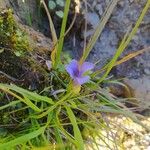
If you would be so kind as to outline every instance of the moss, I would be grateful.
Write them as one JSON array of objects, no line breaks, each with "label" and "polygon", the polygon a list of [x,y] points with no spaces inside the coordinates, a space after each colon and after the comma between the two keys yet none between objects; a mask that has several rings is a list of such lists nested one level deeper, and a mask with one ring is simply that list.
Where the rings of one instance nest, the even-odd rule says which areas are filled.
[{"label": "moss", "polygon": [[13,14],[11,9],[7,9],[9,10],[5,10],[1,11],[0,16],[0,47],[3,48],[8,48],[12,50],[16,55],[18,54],[22,54],[31,49],[29,45],[28,38],[25,32],[21,31],[18,27],[14,19]]},{"label": "moss", "polygon": [[[6,10],[1,10],[0,13],[0,54],[0,71],[1,71],[10,76],[14,77],[18,79],[23,72],[24,61],[27,62],[26,56],[27,56],[29,50],[31,50],[28,40],[28,37],[25,32],[20,29],[14,19],[12,10],[10,9]],[[0,74],[0,78],[1,82],[7,82],[7,80],[5,80],[5,76],[2,74]],[[23,57],[18,57],[18,56],[22,56]]]},{"label": "moss", "polygon": [[[0,11],[0,81],[4,83],[8,83],[13,82],[19,84],[23,86],[28,87],[34,84],[38,85],[34,87],[36,87],[40,86],[40,87],[44,86],[45,83],[49,83],[46,81],[48,80],[47,73],[43,67],[38,61],[31,57],[34,55],[34,51],[31,52],[32,48],[32,46],[30,42],[29,41],[29,35],[21,29],[19,27],[15,21],[13,15],[11,8],[10,10],[6,10]],[[11,79],[16,79],[14,80]]]}]

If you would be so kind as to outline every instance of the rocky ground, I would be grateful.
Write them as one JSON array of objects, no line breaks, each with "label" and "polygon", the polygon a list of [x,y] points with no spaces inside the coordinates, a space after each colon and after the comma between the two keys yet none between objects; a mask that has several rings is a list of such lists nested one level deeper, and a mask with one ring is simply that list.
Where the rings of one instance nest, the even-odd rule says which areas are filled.
[{"label": "rocky ground", "polygon": [[[139,150],[149,150],[150,148],[150,132],[145,130],[145,129],[128,118],[127,118],[120,116],[116,116],[118,117],[113,117],[107,118],[109,122],[110,121],[113,123],[108,127],[113,129],[112,130],[107,132],[105,131],[107,130],[100,130],[101,135],[105,136],[107,138],[103,138],[106,140],[103,141],[99,138],[96,139],[97,143],[99,144],[98,146],[100,150]],[[147,126],[150,126],[150,118],[147,118],[142,120],[142,123]],[[90,139],[89,142],[87,144],[87,150],[92,150],[91,146]],[[105,144],[104,141],[109,145],[109,149]],[[112,141],[115,139],[116,142]]]},{"label": "rocky ground", "polygon": [[[121,40],[129,28],[129,27],[134,25],[144,6],[147,0],[120,0],[105,28],[94,47],[88,59],[93,62],[100,61],[98,68],[102,66],[112,58]],[[135,97],[141,101],[146,102],[146,107],[150,107],[150,54],[150,50],[141,55],[134,58],[114,68],[113,73],[117,78],[126,77],[125,81],[135,92]],[[137,33],[129,45],[123,53],[121,57],[132,52],[140,50],[140,49],[150,47],[150,9],[144,19]],[[87,36],[92,34],[102,15],[109,1],[109,0],[103,1],[105,0],[88,0],[87,3],[88,11],[85,13],[84,11],[84,16],[87,21],[89,27],[87,32]],[[80,46],[83,45],[81,41]]]}]

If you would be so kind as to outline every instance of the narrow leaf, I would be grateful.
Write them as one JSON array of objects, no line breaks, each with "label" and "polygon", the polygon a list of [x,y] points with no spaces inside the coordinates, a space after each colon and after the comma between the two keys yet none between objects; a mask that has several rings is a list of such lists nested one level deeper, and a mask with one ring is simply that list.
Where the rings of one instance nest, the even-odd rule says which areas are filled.
[{"label": "narrow leaf", "polygon": [[70,107],[65,106],[66,110],[67,110],[68,116],[72,124],[74,133],[75,139],[77,143],[77,146],[79,150],[84,150],[84,144],[83,139],[81,134],[81,130],[80,132],[78,125],[76,121],[76,118],[73,112]]},{"label": "narrow leaf", "polygon": [[39,128],[39,129],[24,135],[17,138],[15,138],[15,139],[5,143],[0,143],[0,149],[7,149],[5,148],[10,149],[20,144],[25,143],[34,138],[38,136],[44,132],[45,128],[46,127],[43,127]]},{"label": "narrow leaf", "polygon": [[108,6],[105,12],[104,12],[103,16],[98,25],[95,31],[93,36],[91,38],[87,45],[87,47],[86,47],[84,52],[83,53],[82,58],[81,56],[80,62],[81,64],[85,61],[88,56],[90,52],[94,46],[98,38],[102,32],[106,24],[112,13],[114,9],[117,4],[117,2],[120,0],[112,0]]}]

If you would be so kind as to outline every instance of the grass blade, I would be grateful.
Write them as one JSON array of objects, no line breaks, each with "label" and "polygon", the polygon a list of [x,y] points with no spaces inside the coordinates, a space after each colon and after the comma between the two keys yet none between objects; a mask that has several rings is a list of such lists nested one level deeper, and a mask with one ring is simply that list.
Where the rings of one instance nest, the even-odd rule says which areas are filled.
[{"label": "grass blade", "polygon": [[67,110],[68,116],[71,122],[73,127],[74,135],[78,149],[80,150],[84,150],[84,144],[83,139],[81,133],[81,132],[78,127],[78,125],[76,121],[76,118],[73,112],[70,107],[65,106],[66,110]]},{"label": "grass blade", "polygon": [[41,2],[43,5],[45,9],[46,13],[48,17],[50,29],[52,35],[52,39],[54,44],[57,43],[57,37],[55,28],[50,14],[46,4],[44,0],[41,0]]},{"label": "grass blade", "polygon": [[11,84],[12,85],[2,84],[0,82],[0,89],[7,88],[12,90],[24,96],[24,97],[28,97],[27,98],[32,100],[36,102],[42,102],[40,101],[46,102],[50,104],[54,104],[53,100],[51,98],[44,96],[42,96],[36,93],[32,92],[29,91],[15,85]]},{"label": "grass blade", "polygon": [[13,92],[6,88],[2,87],[2,89],[0,86],[0,89],[7,93],[8,93],[13,96],[20,100],[20,101],[24,103],[35,111],[37,112],[41,112],[41,109],[40,109],[30,101],[27,97],[23,97],[23,98],[17,95]]},{"label": "grass blade", "polygon": [[14,106],[15,105],[21,102],[18,100],[17,101],[13,101],[8,104],[5,105],[0,107],[0,111],[7,108],[8,107]]},{"label": "grass blade", "polygon": [[62,99],[61,99],[54,104],[50,107],[44,112],[38,115],[33,116],[31,117],[37,118],[38,118],[38,119],[43,117],[47,115],[52,111],[58,106],[63,104],[63,102],[69,98],[72,93],[71,92],[62,97]]},{"label": "grass blade", "polygon": [[14,139],[15,140],[12,140],[8,142],[2,144],[1,142],[0,147],[0,149],[7,149],[5,148],[10,149],[11,149],[11,148],[23,143],[25,143],[30,140],[38,136],[44,132],[45,131],[45,127],[43,127],[39,128],[39,129],[24,135]]},{"label": "grass blade", "polygon": [[80,62],[81,64],[85,61],[88,56],[90,52],[94,46],[98,38],[103,30],[105,26],[113,11],[113,10],[117,4],[117,2],[120,0],[112,0],[108,6],[104,14],[97,27],[95,31],[93,36],[91,38],[87,45],[87,47],[86,47],[84,52],[83,53],[82,58],[81,56]]},{"label": "grass blade", "polygon": [[55,57],[58,46],[57,41],[58,41],[56,32],[52,19],[46,4],[44,0],[41,0],[41,2],[43,5],[45,9],[46,13],[48,17],[50,29],[52,36],[53,45],[53,49],[51,53],[51,58],[53,64],[55,61]]},{"label": "grass blade", "polygon": [[66,26],[68,16],[70,4],[71,0],[66,0],[65,5],[64,11],[64,15],[61,28],[60,36],[58,44],[58,48],[56,52],[56,58],[54,66],[54,68],[57,68],[57,65],[61,63],[60,58],[61,60],[61,54],[63,46],[64,40],[64,38]]},{"label": "grass blade", "polygon": [[118,49],[117,49],[116,53],[110,63],[108,67],[106,72],[105,73],[100,79],[98,82],[99,83],[101,83],[107,76],[111,70],[114,66],[114,65],[118,58],[128,45],[131,40],[137,31],[139,27],[139,26],[141,23],[146,13],[147,12],[150,5],[150,0],[148,0],[143,10],[142,11],[142,12],[139,17],[134,27],[131,32],[130,32],[128,37],[124,43],[121,42],[121,43]]}]

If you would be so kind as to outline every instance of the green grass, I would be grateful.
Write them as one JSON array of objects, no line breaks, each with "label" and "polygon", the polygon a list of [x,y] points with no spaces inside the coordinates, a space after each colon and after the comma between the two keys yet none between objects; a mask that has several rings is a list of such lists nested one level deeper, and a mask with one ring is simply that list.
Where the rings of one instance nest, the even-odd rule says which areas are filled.
[{"label": "green grass", "polygon": [[[84,149],[85,145],[85,139],[88,137],[92,138],[91,141],[96,144],[97,142],[93,139],[97,136],[103,140],[107,138],[100,134],[97,130],[105,130],[103,129],[111,130],[106,124],[101,114],[104,113],[108,113],[121,114],[128,117],[132,118],[133,121],[139,122],[135,114],[134,114],[127,108],[123,104],[119,99],[114,97],[105,89],[101,89],[101,87],[97,86],[97,83],[92,83],[96,88],[92,90],[91,85],[87,85],[83,87],[87,92],[80,92],[80,95],[72,95],[72,93],[65,93],[62,95],[58,95],[58,99],[46,97],[30,91],[21,88],[14,85],[10,85],[0,84],[0,89],[6,93],[11,95],[15,97],[14,101],[9,104],[0,107],[0,109],[6,112],[9,110],[13,110],[8,116],[9,118],[12,113],[14,118],[18,119],[17,116],[20,111],[25,114],[26,114],[19,122],[15,122],[16,126],[14,131],[10,133],[7,133],[6,137],[0,139],[0,148],[3,149],[7,145],[8,149],[10,149],[17,146],[22,147],[24,143],[28,148],[35,147],[47,146],[49,145],[53,146],[54,142],[61,149],[69,148],[70,149],[74,148],[77,149]],[[32,102],[30,103],[26,103],[19,98],[27,98]],[[18,111],[14,111],[14,110],[19,102],[21,104],[21,108],[18,109]],[[38,107],[41,111],[37,111],[33,106],[32,108],[32,103]],[[88,130],[85,134],[84,130]],[[97,114],[102,117],[97,117]]]},{"label": "green grass", "polygon": [[58,64],[62,63],[61,62],[61,54],[63,46],[64,41],[64,37],[66,30],[66,25],[69,11],[69,7],[70,7],[71,0],[66,0],[65,5],[64,12],[64,16],[63,17],[61,29],[60,36],[58,43],[58,48],[56,52],[56,59],[54,63],[54,68],[57,68]]},{"label": "green grass", "polygon": [[118,0],[114,0],[110,2],[105,11],[100,21],[99,20],[99,24],[98,24],[96,29],[93,35],[89,41],[86,47],[80,60],[81,65],[87,58],[90,52],[94,46],[96,42],[103,30],[111,15],[114,9],[117,4]]},{"label": "green grass", "polygon": [[139,17],[135,25],[131,31],[125,35],[120,45],[119,46],[119,47],[116,52],[116,53],[108,65],[107,63],[108,66],[107,69],[105,73],[98,82],[99,83],[101,83],[108,75],[115,64],[115,63],[119,57],[125,49],[129,44],[133,37],[136,33],[145,15],[149,8],[150,4],[150,0],[148,0],[145,6],[142,11],[142,12]]}]

